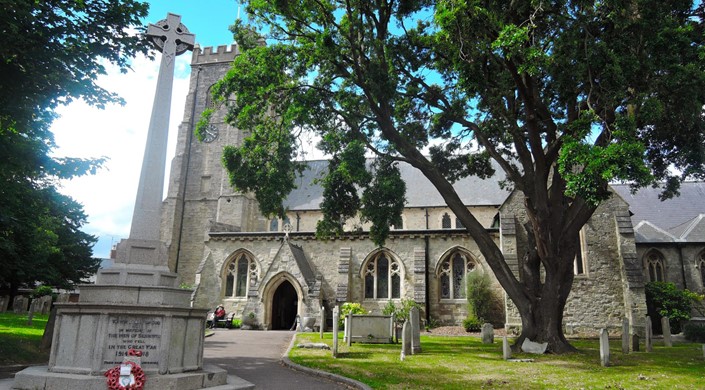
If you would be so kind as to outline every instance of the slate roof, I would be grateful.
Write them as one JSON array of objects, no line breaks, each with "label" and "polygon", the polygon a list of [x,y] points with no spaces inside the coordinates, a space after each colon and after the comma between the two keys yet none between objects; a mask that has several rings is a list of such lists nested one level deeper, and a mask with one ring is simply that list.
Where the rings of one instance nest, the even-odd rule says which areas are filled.
[{"label": "slate roof", "polygon": [[[283,205],[292,211],[301,211],[320,210],[320,205],[322,201],[322,187],[314,181],[323,177],[327,170],[328,161],[324,160],[307,161],[307,167],[301,176],[296,179],[297,188],[290,193]],[[465,205],[470,206],[500,206],[509,196],[510,192],[499,187],[499,183],[504,177],[504,173],[499,167],[495,165],[495,175],[491,178],[484,180],[474,177],[464,178],[456,182],[454,186]],[[446,203],[435,188],[426,177],[422,175],[420,171],[408,164],[399,162],[399,166],[402,177],[407,184],[406,207],[412,208],[435,207],[446,207]]]},{"label": "slate roof", "polygon": [[680,196],[664,201],[659,200],[658,196],[662,189],[648,187],[640,189],[635,194],[631,194],[629,186],[620,184],[610,186],[629,204],[637,242],[671,242],[675,241],[696,242],[705,242],[705,182],[686,182],[681,185]]}]

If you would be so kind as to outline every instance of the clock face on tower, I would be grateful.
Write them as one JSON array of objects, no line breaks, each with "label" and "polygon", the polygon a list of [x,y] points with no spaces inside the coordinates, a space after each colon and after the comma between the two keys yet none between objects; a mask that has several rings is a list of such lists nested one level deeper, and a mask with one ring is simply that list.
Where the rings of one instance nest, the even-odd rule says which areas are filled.
[{"label": "clock face on tower", "polygon": [[213,125],[209,125],[205,128],[203,136],[203,141],[207,143],[213,142],[218,136],[219,132],[218,128]]}]

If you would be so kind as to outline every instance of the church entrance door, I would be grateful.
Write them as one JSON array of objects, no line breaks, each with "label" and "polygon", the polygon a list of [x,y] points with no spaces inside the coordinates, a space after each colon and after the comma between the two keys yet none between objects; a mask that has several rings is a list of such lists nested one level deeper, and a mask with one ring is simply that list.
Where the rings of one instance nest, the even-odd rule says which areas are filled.
[{"label": "church entrance door", "polygon": [[286,280],[279,285],[274,294],[272,300],[272,330],[289,330],[295,322],[295,319],[298,312],[298,298],[296,290],[290,282]]}]

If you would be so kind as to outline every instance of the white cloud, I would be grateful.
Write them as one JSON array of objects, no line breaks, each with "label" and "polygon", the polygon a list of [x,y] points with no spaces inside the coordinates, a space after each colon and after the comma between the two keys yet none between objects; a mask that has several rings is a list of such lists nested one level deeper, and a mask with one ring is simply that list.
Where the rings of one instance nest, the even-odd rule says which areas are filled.
[{"label": "white cloud", "polygon": [[[89,220],[83,231],[100,237],[94,249],[95,257],[108,257],[111,244],[129,236],[129,231],[156,85],[160,57],[151,62],[141,56],[133,61],[133,71],[122,75],[116,67],[108,67],[108,75],[99,78],[99,84],[108,90],[117,93],[126,100],[126,106],[112,105],[103,110],[91,107],[80,100],[58,110],[61,116],[52,126],[57,147],[53,154],[57,156],[92,158],[104,156],[110,159],[96,175],[83,177],[63,182],[61,191],[83,204]],[[168,183],[168,169],[174,153],[178,126],[182,120],[190,73],[190,54],[177,57],[172,99],[165,183]]]}]

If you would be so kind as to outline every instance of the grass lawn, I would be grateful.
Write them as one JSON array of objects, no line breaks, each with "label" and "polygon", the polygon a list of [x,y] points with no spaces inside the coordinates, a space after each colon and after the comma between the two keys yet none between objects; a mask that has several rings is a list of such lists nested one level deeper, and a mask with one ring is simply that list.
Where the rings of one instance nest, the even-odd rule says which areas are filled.
[{"label": "grass lawn", "polygon": [[40,315],[34,314],[31,326],[27,325],[27,314],[20,315],[9,312],[0,313],[0,365],[43,363],[47,362],[49,357],[49,351],[40,351],[41,341],[48,318],[48,315]]},{"label": "grass lawn", "polygon": [[[564,355],[543,355],[515,354],[513,358],[533,358],[535,362],[505,362],[502,358],[501,339],[497,338],[494,344],[482,344],[479,338],[463,337],[421,336],[422,353],[406,357],[404,361],[400,361],[401,344],[354,344],[350,347],[343,343],[341,332],[338,359],[333,359],[331,351],[293,348],[289,356],[296,363],[349,377],[379,389],[480,389],[484,388],[535,389],[705,389],[705,361],[701,344],[677,343],[671,349],[655,345],[652,353],[639,352],[625,355],[621,351],[621,339],[611,340],[611,367],[601,367],[598,340],[575,340],[571,342],[580,352]],[[332,333],[325,333],[322,341],[318,333],[297,334],[297,342],[324,342],[332,346]]]}]

